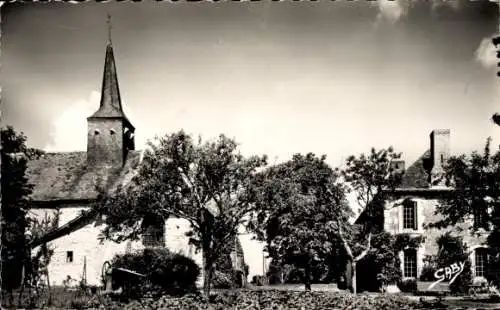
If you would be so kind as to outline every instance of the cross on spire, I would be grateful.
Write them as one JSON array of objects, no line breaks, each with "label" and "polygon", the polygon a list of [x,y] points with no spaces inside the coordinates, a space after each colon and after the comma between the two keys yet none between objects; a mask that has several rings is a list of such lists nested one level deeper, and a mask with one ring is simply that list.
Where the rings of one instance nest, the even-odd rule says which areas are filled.
[{"label": "cross on spire", "polygon": [[107,22],[106,22],[108,26],[108,43],[111,44],[111,33],[112,27],[111,20],[111,16],[108,12],[107,15]]}]

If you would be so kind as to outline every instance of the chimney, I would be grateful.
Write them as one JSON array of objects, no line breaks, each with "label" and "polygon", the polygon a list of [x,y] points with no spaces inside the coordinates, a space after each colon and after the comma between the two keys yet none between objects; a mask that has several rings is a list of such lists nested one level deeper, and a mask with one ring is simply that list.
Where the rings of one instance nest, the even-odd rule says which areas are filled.
[{"label": "chimney", "polygon": [[405,168],[405,161],[403,160],[395,160],[391,162],[391,168],[396,172],[404,172]]},{"label": "chimney", "polygon": [[432,185],[440,185],[444,180],[443,176],[444,172],[444,167],[450,155],[450,129],[436,129],[431,132],[430,136],[431,166],[430,181]]}]

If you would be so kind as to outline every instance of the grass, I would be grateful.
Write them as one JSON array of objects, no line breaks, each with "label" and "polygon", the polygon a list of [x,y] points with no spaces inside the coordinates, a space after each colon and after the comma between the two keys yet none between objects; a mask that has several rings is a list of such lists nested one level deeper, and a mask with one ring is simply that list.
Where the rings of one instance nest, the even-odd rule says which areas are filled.
[{"label": "grass", "polygon": [[[48,295],[44,294],[37,299],[37,304],[35,308],[42,308],[42,306],[47,306],[52,309],[65,309],[74,308],[75,302],[83,302],[90,297],[83,296],[82,290],[70,291],[66,290],[62,287],[52,287],[51,293],[52,301],[50,307],[47,303],[48,299]],[[487,297],[482,298],[462,297],[443,297],[442,304],[446,307],[451,309],[456,308],[472,308],[495,309],[500,308],[500,303],[494,303]],[[257,290],[304,291],[304,284],[281,284],[275,285],[255,286],[251,285],[246,289]],[[340,291],[335,284],[312,284],[312,291],[332,292],[336,292]],[[18,291],[14,293],[14,304],[9,306],[8,300],[4,294],[2,299],[2,306],[8,308],[18,308]],[[422,299],[429,303],[435,302],[439,299],[435,297],[422,297],[401,293],[397,293],[417,301]],[[28,293],[26,291],[23,295],[21,307],[25,309],[29,307]],[[213,289],[214,293],[222,291],[232,290],[230,289]],[[370,295],[380,295],[380,293],[367,293]],[[237,291],[240,289],[233,289]]]},{"label": "grass", "polygon": [[19,306],[19,290],[15,290],[13,293],[13,303],[11,304],[9,299],[9,295],[5,293],[2,294],[2,306],[8,308],[16,307],[29,308],[34,306],[38,308],[42,305],[50,306],[54,308],[67,309],[72,301],[80,298],[84,293],[80,290],[66,290],[61,286],[51,287],[51,301],[49,304],[49,296],[46,290],[41,292],[40,296],[33,296],[32,300],[29,299],[29,294],[26,289],[21,297],[21,303]]}]

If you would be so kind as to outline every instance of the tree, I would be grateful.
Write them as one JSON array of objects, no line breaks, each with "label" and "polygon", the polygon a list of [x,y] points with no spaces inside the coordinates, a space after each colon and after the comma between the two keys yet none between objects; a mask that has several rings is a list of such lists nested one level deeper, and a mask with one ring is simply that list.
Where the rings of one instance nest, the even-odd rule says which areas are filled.
[{"label": "tree", "polygon": [[491,149],[491,138],[487,138],[483,153],[473,152],[469,155],[454,156],[449,159],[445,167],[446,185],[453,187],[453,194],[443,198],[437,208],[435,213],[441,215],[441,219],[428,225],[432,227],[443,228],[456,225],[460,223],[469,223],[471,218],[473,219],[470,228],[471,235],[481,231],[488,233],[487,243],[491,253],[489,265],[491,269],[488,273],[489,280],[500,283],[500,195],[500,149],[493,153]]},{"label": "tree", "polygon": [[483,153],[473,152],[469,155],[464,155],[454,156],[450,158],[445,166],[445,171],[446,185],[453,187],[453,195],[450,195],[441,200],[435,212],[443,217],[439,220],[431,224],[432,227],[443,228],[461,223],[466,223],[472,216],[474,220],[470,228],[472,232],[482,229],[489,231],[498,227],[494,215],[500,201],[500,150],[493,155],[490,148],[491,138],[488,137]]},{"label": "tree", "polygon": [[[37,247],[33,256],[29,244],[26,249],[27,255],[23,263],[24,269],[24,278],[18,298],[18,305],[21,306],[22,297],[25,287],[28,287],[29,294],[32,301],[40,301],[41,297],[40,294],[45,285],[47,285],[48,301],[48,305],[50,305],[52,301],[50,282],[48,267],[55,250],[54,247],[46,243],[44,243]],[[60,211],[57,211],[52,217],[47,214],[42,218],[29,218],[27,230],[28,243],[32,240],[40,238],[49,232],[57,228],[59,223]],[[33,297],[31,288],[35,288],[35,294]]]},{"label": "tree", "polygon": [[338,219],[341,223],[346,222],[351,213],[346,201],[343,186],[337,182],[337,173],[325,162],[326,156],[319,158],[311,153],[304,155],[296,154],[290,161],[271,167],[260,174],[260,178],[256,179],[257,207],[258,211],[249,228],[256,233],[258,239],[266,241],[266,249],[275,264],[283,265],[288,264],[304,269],[303,282],[307,291],[311,289],[311,273],[313,266],[319,262],[323,262],[333,250],[336,239],[329,223],[334,219]]},{"label": "tree", "polygon": [[450,292],[455,293],[464,294],[468,293],[468,288],[472,281],[471,263],[469,258],[469,254],[461,236],[453,236],[448,232],[435,239],[438,246],[437,263],[440,267],[448,266],[459,263],[464,263],[464,269],[450,285]]},{"label": "tree", "polygon": [[106,216],[105,221],[106,227],[103,231],[103,236],[118,242],[125,240],[137,239],[144,231],[141,222],[144,217],[152,215],[165,220],[170,216],[175,216],[186,220],[191,224],[190,241],[203,251],[204,292],[208,297],[214,269],[214,263],[220,254],[220,249],[231,239],[236,237],[238,227],[246,221],[246,216],[254,209],[253,196],[250,185],[257,169],[267,164],[265,156],[244,157],[237,150],[237,142],[222,135],[216,140],[202,143],[201,138],[196,144],[191,137],[182,131],[157,139],[155,143],[150,143],[138,172],[129,185],[119,187],[113,195],[103,194],[96,205],[97,210]]},{"label": "tree", "polygon": [[2,271],[1,280],[1,286],[11,293],[13,289],[20,284],[20,271],[22,267],[21,263],[26,259],[26,245],[24,233],[29,221],[26,217],[26,212],[28,205],[28,197],[32,191],[32,185],[29,184],[25,174],[28,160],[36,158],[44,152],[26,146],[27,137],[22,133],[18,133],[11,125],[1,129],[1,195],[2,205],[0,225],[1,237],[0,250],[2,261],[10,266],[0,266]]},{"label": "tree", "polygon": [[[401,153],[396,153],[391,146],[386,149],[378,150],[372,148],[369,155],[361,154],[357,157],[352,155],[347,158],[345,167],[341,170],[341,174],[350,187],[354,191],[357,200],[365,217],[363,227],[354,227],[350,230],[342,223],[338,222],[337,227],[338,233],[341,240],[347,256],[352,266],[352,290],[356,294],[356,269],[357,263],[363,259],[370,252],[371,246],[372,234],[380,232],[383,228],[383,216],[385,200],[389,197],[401,181],[402,173],[393,167],[393,162],[397,160],[401,157]],[[366,247],[361,245],[366,243]]]}]

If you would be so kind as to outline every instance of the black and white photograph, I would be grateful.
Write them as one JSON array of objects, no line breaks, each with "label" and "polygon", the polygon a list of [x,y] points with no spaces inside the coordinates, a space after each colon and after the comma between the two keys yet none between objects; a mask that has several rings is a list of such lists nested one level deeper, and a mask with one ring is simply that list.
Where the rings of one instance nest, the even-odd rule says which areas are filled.
[{"label": "black and white photograph", "polygon": [[13,2],[0,4],[1,244],[1,309],[132,309],[143,310],[192,309],[365,310],[388,309],[500,309],[500,2],[492,0],[262,1],[145,1]]}]

